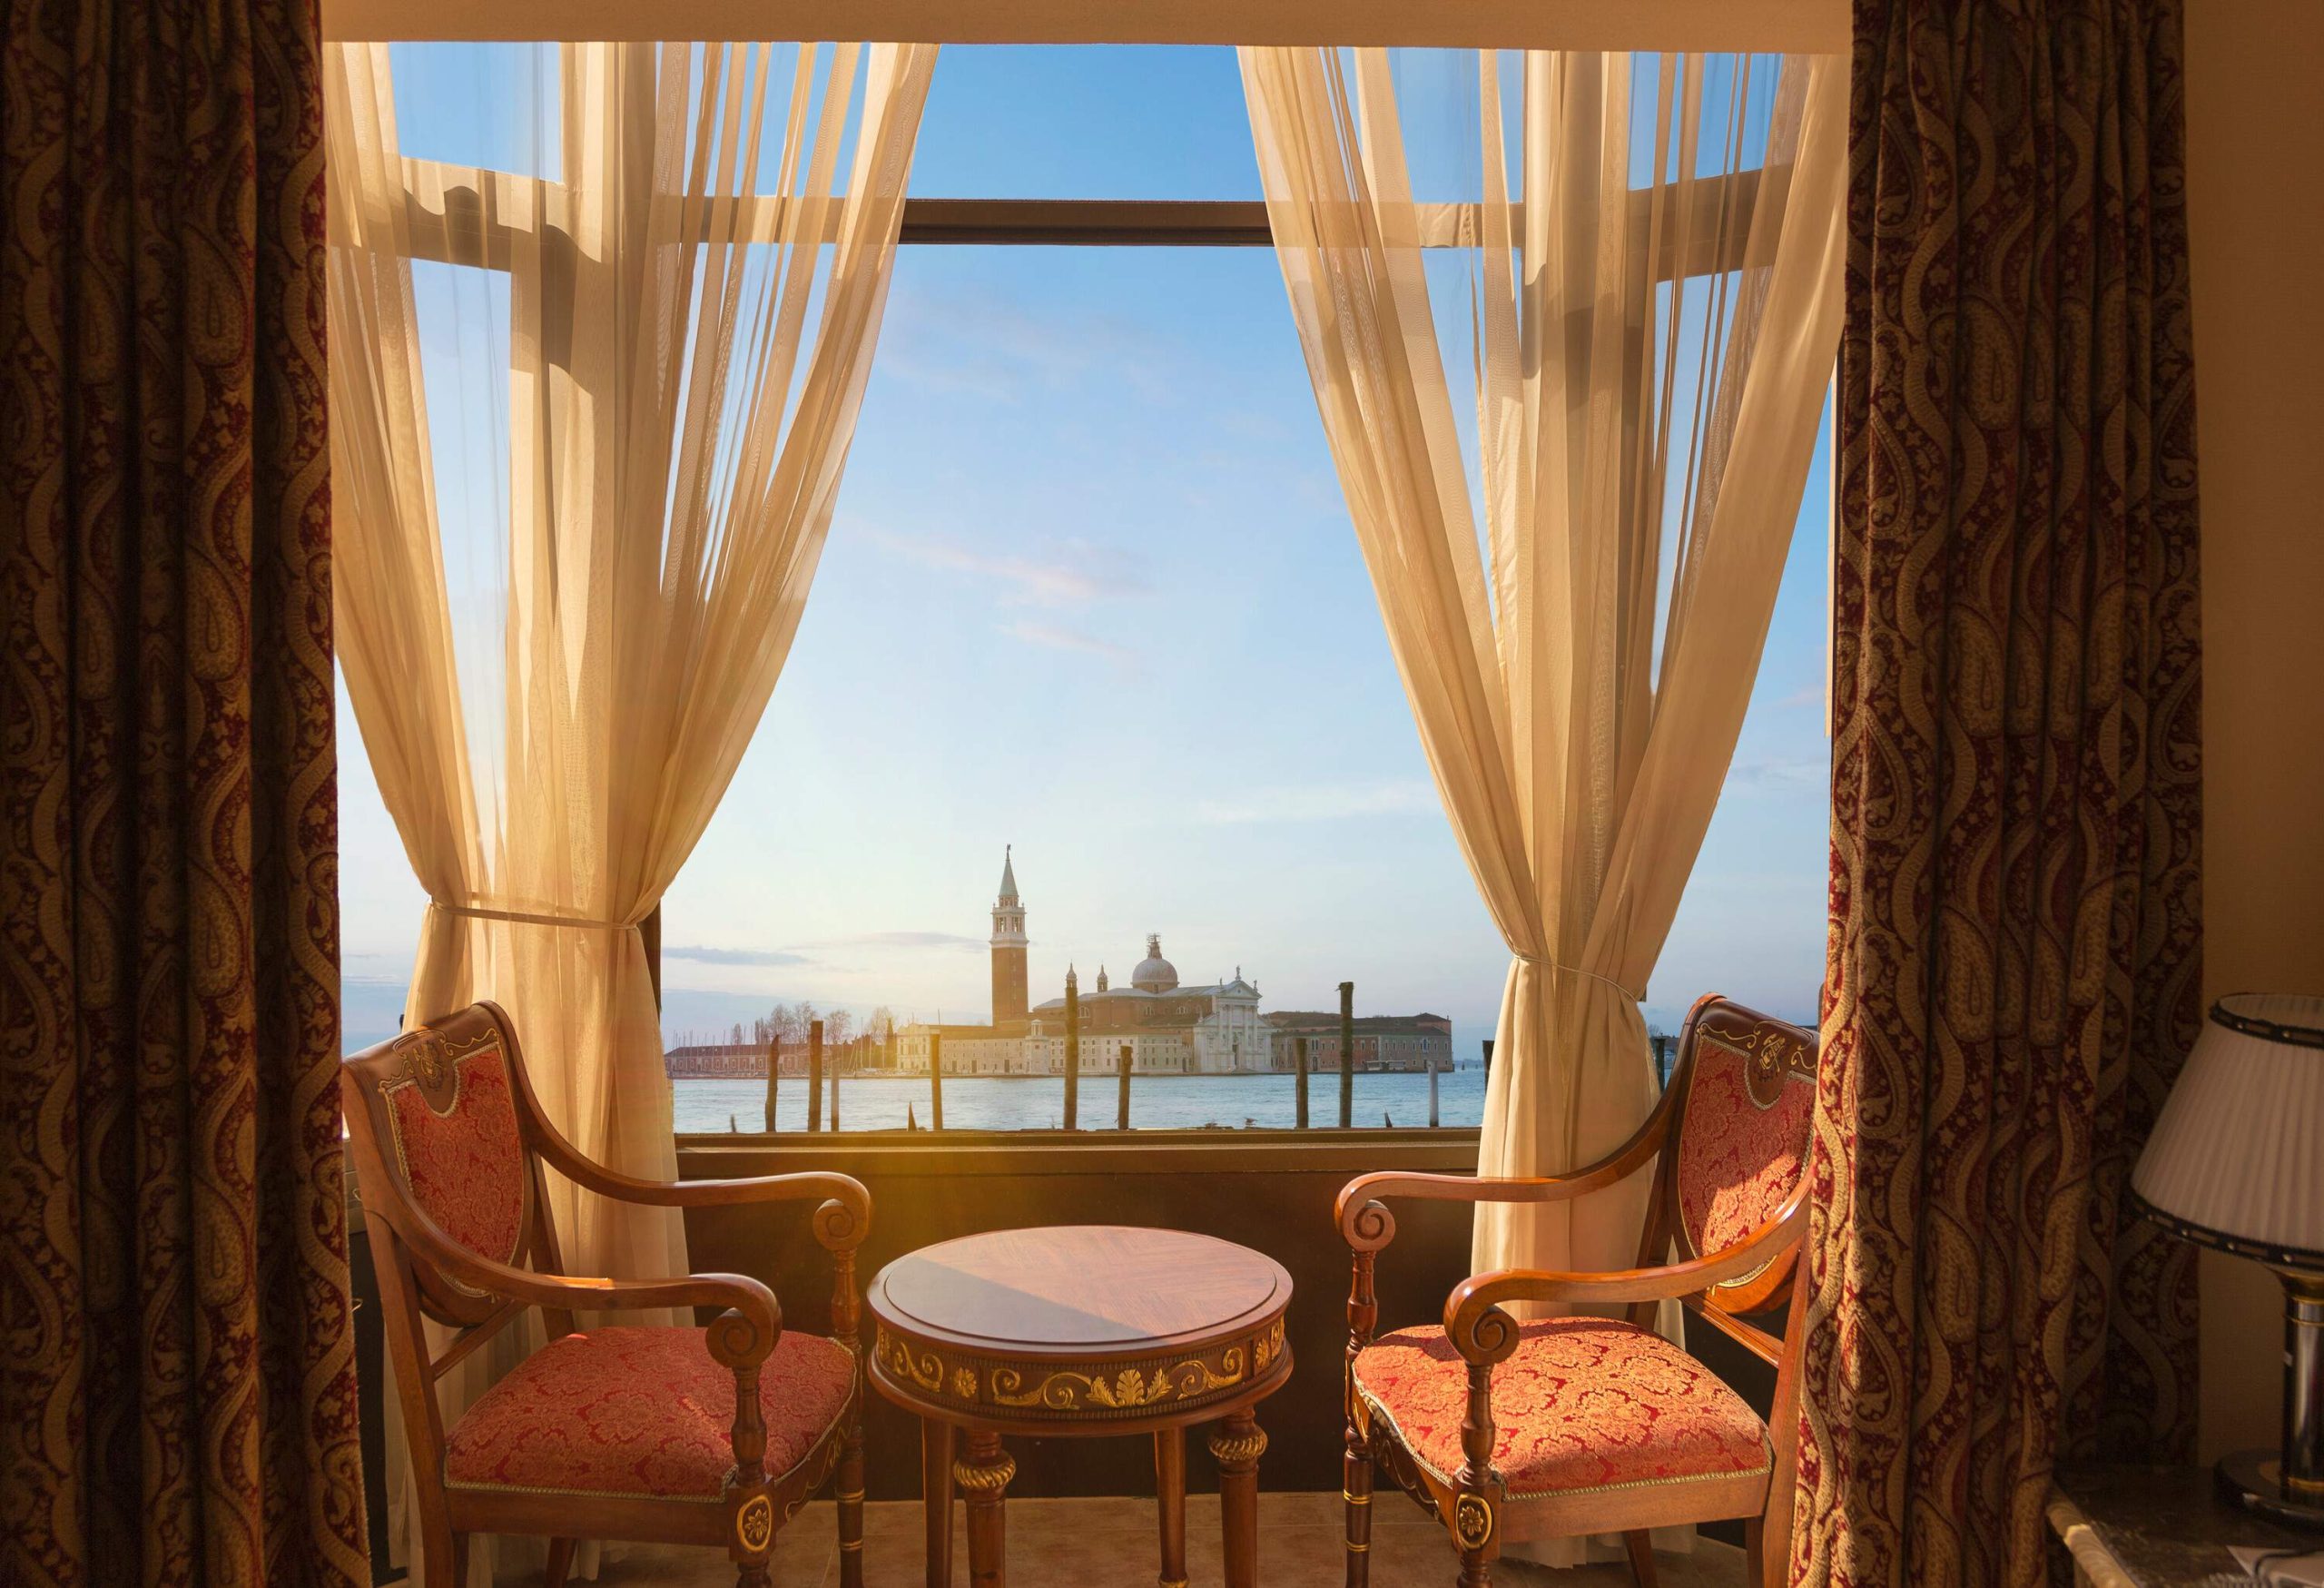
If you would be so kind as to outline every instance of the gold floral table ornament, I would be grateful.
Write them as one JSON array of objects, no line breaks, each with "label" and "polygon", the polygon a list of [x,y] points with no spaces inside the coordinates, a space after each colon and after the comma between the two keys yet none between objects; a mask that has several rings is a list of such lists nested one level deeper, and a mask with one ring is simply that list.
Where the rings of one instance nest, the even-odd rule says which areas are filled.
[{"label": "gold floral table ornament", "polygon": [[966,1503],[972,1581],[1003,1583],[1003,1500],[1016,1466],[1000,1445],[1003,1435],[1151,1437],[1155,1446],[1160,1519],[1161,1582],[1184,1581],[1185,1428],[1212,1423],[1209,1447],[1220,1466],[1227,1588],[1256,1588],[1257,1462],[1266,1445],[1253,1409],[1288,1379],[1293,1365],[1284,1329],[1292,1280],[1274,1260],[1228,1242],[1183,1232],[1113,1227],[1068,1227],[993,1232],[931,1247],[891,1263],[873,1279],[867,1302],[875,1328],[868,1377],[878,1391],[922,1418],[929,1584],[950,1588],[952,1497]]}]

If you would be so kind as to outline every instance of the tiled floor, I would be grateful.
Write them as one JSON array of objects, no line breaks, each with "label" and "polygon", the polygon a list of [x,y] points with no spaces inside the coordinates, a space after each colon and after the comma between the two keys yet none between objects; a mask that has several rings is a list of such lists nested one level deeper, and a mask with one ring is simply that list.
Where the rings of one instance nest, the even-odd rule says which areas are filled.
[{"label": "tiled floor", "polygon": [[[1011,1499],[1007,1506],[1009,1579],[1019,1588],[1144,1588],[1154,1581],[1157,1561],[1153,1503],[1129,1499],[1045,1500]],[[1344,1578],[1337,1494],[1266,1494],[1260,1498],[1261,1573],[1264,1588],[1338,1588]],[[1374,1522],[1372,1583],[1378,1588],[1451,1588],[1456,1559],[1442,1530],[1415,1505],[1382,1504]],[[918,1503],[895,1501],[866,1506],[866,1588],[921,1588],[924,1562]],[[631,1546],[596,1579],[606,1588],[731,1588],[734,1571],[720,1553],[710,1550]],[[836,1539],[832,1505],[820,1502],[804,1510],[778,1538],[774,1578],[777,1588],[836,1588]],[[1699,1539],[1692,1553],[1658,1556],[1659,1588],[1739,1588],[1745,1577],[1739,1550]],[[1496,1568],[1495,1583],[1509,1588],[1633,1588],[1628,1566],[1613,1563],[1558,1571],[1507,1560]],[[1216,1496],[1196,1494],[1188,1498],[1187,1543],[1192,1588],[1217,1588],[1221,1576]],[[965,1543],[956,1529],[954,1584],[967,1583]],[[514,1588],[525,1579],[503,1578],[504,1588]]]}]

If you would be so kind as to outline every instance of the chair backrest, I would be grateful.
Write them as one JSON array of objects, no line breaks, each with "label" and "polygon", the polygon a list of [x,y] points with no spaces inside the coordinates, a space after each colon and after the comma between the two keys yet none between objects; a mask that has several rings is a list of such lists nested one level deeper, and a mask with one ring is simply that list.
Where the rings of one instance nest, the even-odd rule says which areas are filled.
[{"label": "chair backrest", "polygon": [[[342,1092],[349,1129],[365,1139],[369,1161],[389,1183],[359,1186],[367,1203],[386,1198],[420,1213],[468,1251],[497,1263],[525,1267],[529,1248],[548,1243],[534,1239],[540,1187],[526,1126],[530,1098],[514,1031],[497,1005],[480,1002],[342,1060]],[[406,1249],[422,1310],[444,1324],[473,1325],[491,1316],[499,1304]]]},{"label": "chair backrest", "polygon": [[[1649,1240],[1656,1248],[1675,1242],[1682,1260],[1709,1257],[1740,1241],[1778,1213],[1806,1171],[1816,1086],[1817,1042],[1814,1032],[1714,996],[1700,1001],[1687,1017],[1671,1080],[1673,1110]],[[1701,1302],[1728,1312],[1756,1312],[1775,1305],[1787,1294],[1797,1247],[1765,1267],[1712,1288]],[[1659,1248],[1641,1259],[1662,1260]]]}]

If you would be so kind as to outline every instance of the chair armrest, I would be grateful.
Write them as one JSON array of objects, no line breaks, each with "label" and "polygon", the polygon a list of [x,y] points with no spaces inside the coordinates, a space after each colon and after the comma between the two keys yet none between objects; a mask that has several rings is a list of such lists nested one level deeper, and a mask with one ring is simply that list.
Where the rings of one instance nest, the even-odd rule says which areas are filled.
[{"label": "chair armrest", "polygon": [[1531,1178],[1506,1178],[1386,1172],[1365,1174],[1348,1182],[1337,1198],[1335,1215],[1341,1237],[1353,1250],[1379,1251],[1393,1239],[1394,1219],[1380,1198],[1389,1197],[1470,1202],[1543,1203],[1571,1198],[1615,1183],[1645,1166],[1661,1147],[1671,1105],[1667,1092],[1629,1139],[1600,1161],[1564,1175]]},{"label": "chair armrest", "polygon": [[385,1219],[418,1255],[473,1289],[507,1299],[560,1311],[635,1310],[687,1307],[720,1307],[726,1309],[706,1330],[713,1356],[728,1366],[753,1366],[766,1359],[781,1330],[781,1308],[773,1294],[763,1282],[743,1275],[703,1274],[631,1280],[541,1274],[482,1258],[449,1237],[420,1209],[383,1200],[367,1206],[366,1214]]},{"label": "chair armrest", "polygon": [[852,1177],[833,1172],[810,1171],[732,1179],[664,1181],[639,1179],[604,1167],[579,1152],[543,1116],[536,1119],[536,1145],[546,1161],[576,1184],[601,1195],[636,1205],[684,1208],[739,1205],[822,1197],[826,1199],[814,1214],[814,1234],[827,1250],[854,1249],[868,1233],[872,1208],[868,1189]]},{"label": "chair armrest", "polygon": [[1526,1300],[1580,1304],[1652,1301],[1686,1297],[1761,1268],[1805,1236],[1806,1186],[1805,1176],[1776,1214],[1743,1239],[1709,1257],[1680,1263],[1625,1270],[1592,1273],[1515,1269],[1492,1271],[1465,1279],[1449,1295],[1443,1316],[1445,1332],[1458,1352],[1472,1365],[1488,1365],[1503,1359],[1516,1348],[1517,1327],[1500,1304],[1509,1300]]}]

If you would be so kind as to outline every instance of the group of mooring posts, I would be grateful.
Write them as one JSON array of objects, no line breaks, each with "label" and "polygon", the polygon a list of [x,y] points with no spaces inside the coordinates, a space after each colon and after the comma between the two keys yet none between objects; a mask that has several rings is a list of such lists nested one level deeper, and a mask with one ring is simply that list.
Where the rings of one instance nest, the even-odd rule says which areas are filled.
[{"label": "group of mooring posts", "polygon": [[[1354,982],[1339,982],[1338,1127],[1353,1129],[1355,1064]],[[1070,980],[1066,987],[1062,1129],[1078,1130],[1080,1041],[1078,988]],[[824,1130],[826,1072],[823,1021],[810,1021],[807,1043],[807,1131]],[[1310,1129],[1310,1038],[1303,1034],[1295,1038],[1295,1126],[1301,1130]],[[939,1030],[929,1033],[930,1129],[944,1129],[942,1036]],[[1118,1048],[1116,1129],[1129,1130],[1134,1049],[1123,1042]],[[778,1130],[778,1097],[782,1041],[776,1037],[769,1040],[763,1129],[771,1134]],[[834,1063],[828,1071],[829,1129],[841,1129],[840,1068]],[[1439,1071],[1433,1062],[1429,1068],[1428,1125],[1440,1127]],[[907,1129],[920,1129],[915,1108],[907,1103]],[[1393,1128],[1393,1118],[1384,1113],[1384,1126]]]},{"label": "group of mooring posts", "polygon": [[[807,1076],[808,1130],[813,1133],[823,1129],[826,1067],[824,1056],[824,1021],[816,1019],[809,1023]],[[769,1135],[777,1132],[782,1049],[781,1037],[770,1037],[767,1052],[767,1080],[763,1107],[763,1128]],[[828,1087],[830,1129],[835,1132],[841,1129],[840,1066],[829,1066]]]}]

